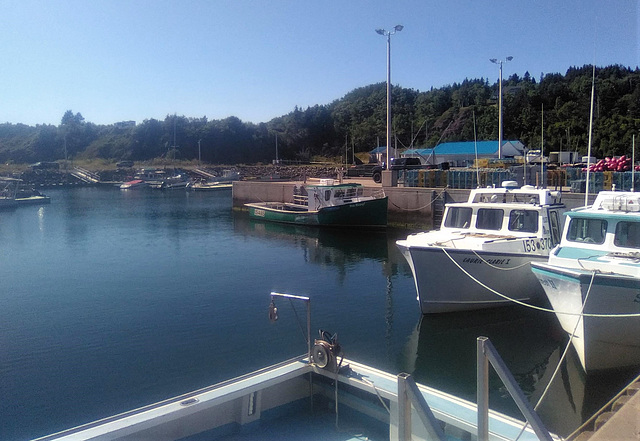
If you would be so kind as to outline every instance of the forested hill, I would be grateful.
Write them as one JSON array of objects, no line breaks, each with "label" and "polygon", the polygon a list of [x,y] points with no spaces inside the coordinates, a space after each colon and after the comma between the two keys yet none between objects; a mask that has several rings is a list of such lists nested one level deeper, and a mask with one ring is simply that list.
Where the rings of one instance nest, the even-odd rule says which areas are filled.
[{"label": "forested hill", "polygon": [[[206,162],[225,164],[265,162],[275,159],[277,145],[278,158],[307,160],[317,156],[337,158],[369,150],[386,142],[386,83],[379,83],[356,89],[330,104],[313,106],[304,110],[296,108],[288,114],[260,124],[246,123],[235,117],[218,120],[169,115],[163,121],[149,119],[137,124],[97,125],[84,120],[81,113],[65,112],[59,126],[47,125],[0,124],[0,162],[28,163],[69,158],[83,159],[92,158],[146,160],[161,157],[184,159],[201,159]],[[503,81],[503,121],[504,139],[520,140],[531,149],[540,148],[544,121],[544,151],[573,150],[585,153],[587,148],[592,80],[592,66],[571,67],[565,74],[545,74],[537,80],[527,72],[521,77],[515,74]],[[496,140],[498,136],[497,84],[481,78],[426,91],[396,87],[392,89],[393,130],[397,147],[432,147],[442,141],[474,141],[474,128],[478,140]],[[592,151],[596,157],[630,154],[633,134],[640,135],[640,70],[615,65],[596,69]]]}]

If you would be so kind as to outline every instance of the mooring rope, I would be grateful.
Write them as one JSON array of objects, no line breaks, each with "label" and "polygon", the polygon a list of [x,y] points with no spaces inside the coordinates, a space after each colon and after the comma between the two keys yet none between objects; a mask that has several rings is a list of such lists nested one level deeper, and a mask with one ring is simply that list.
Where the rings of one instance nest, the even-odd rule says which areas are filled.
[{"label": "mooring rope", "polygon": [[[454,260],[445,248],[441,248],[445,255],[466,275],[472,280],[479,285],[500,297],[506,300],[519,305],[544,312],[567,315],[577,315],[585,317],[616,318],[621,318],[640,317],[640,313],[605,314],[591,313],[577,313],[562,311],[556,311],[551,309],[529,304],[505,295],[488,286],[473,276]],[[599,273],[599,271],[593,269],[594,273]]]},{"label": "mooring rope", "polygon": [[[572,343],[574,337],[582,318],[579,318],[576,322],[573,332],[569,335],[569,339],[552,375],[543,392],[534,407],[534,411],[536,412],[549,391],[550,387],[560,370]],[[580,313],[582,314],[589,296],[596,273],[593,269],[589,286],[582,304]],[[529,421],[526,421],[515,441],[518,441],[521,436],[529,425]]]}]

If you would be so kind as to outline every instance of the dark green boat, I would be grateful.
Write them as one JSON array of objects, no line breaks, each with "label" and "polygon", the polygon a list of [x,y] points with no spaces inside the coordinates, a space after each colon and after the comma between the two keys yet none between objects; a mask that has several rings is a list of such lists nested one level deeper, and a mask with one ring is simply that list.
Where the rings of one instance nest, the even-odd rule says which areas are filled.
[{"label": "dark green boat", "polygon": [[332,180],[321,180],[320,184],[300,186],[294,189],[293,202],[262,202],[245,204],[249,211],[250,217],[261,220],[293,224],[341,227],[386,227],[387,223],[388,199],[381,190],[370,196],[364,196],[364,187],[360,184],[353,183],[343,184],[334,184]]}]

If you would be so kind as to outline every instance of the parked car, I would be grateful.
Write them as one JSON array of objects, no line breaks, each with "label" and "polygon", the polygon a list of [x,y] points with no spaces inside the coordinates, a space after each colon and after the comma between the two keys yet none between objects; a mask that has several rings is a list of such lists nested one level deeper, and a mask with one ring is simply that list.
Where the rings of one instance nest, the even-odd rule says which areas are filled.
[{"label": "parked car", "polygon": [[402,170],[419,169],[424,168],[419,158],[406,157],[408,158],[397,158],[393,159],[391,166],[391,170]]},{"label": "parked car", "polygon": [[351,177],[372,177],[375,183],[382,183],[382,172],[383,168],[382,164],[376,162],[366,164],[356,158],[356,163],[349,167],[346,172],[346,176]]}]

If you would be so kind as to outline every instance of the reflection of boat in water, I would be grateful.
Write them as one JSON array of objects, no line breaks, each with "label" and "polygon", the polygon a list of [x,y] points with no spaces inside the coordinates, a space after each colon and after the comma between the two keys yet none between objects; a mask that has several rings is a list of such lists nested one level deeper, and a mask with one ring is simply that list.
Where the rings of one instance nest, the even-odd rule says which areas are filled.
[{"label": "reflection of boat in water", "polygon": [[305,226],[276,223],[250,219],[245,215],[234,218],[234,227],[237,232],[269,240],[285,241],[305,250],[307,259],[312,262],[333,265],[343,265],[349,262],[365,259],[385,260],[389,254],[389,242],[386,230],[366,230],[322,229]]},{"label": "reflection of boat in water", "polygon": [[[479,336],[489,337],[531,404],[536,405],[554,372],[568,342],[553,315],[515,306],[484,310],[422,316],[404,348],[398,369],[412,373],[417,381],[472,401],[476,395],[476,341]],[[629,381],[635,376],[631,371],[619,377],[613,376],[586,376],[582,370],[576,353],[571,347],[537,412],[549,430],[562,436],[566,436],[571,433],[599,409]],[[491,407],[511,415],[521,415],[500,381],[490,380]],[[451,371],[456,371],[456,378],[468,378],[466,382],[452,380]]]}]

